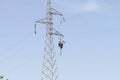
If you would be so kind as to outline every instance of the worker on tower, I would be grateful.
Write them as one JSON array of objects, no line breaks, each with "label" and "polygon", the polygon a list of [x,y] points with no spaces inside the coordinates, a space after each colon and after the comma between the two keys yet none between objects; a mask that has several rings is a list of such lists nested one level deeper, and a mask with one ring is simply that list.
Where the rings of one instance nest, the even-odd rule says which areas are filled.
[{"label": "worker on tower", "polygon": [[65,42],[66,41],[59,41],[58,46],[59,46],[61,50],[60,49],[60,54],[62,57],[62,49]]},{"label": "worker on tower", "polygon": [[59,41],[58,45],[60,48],[61,49],[62,49],[65,42],[63,41]]}]

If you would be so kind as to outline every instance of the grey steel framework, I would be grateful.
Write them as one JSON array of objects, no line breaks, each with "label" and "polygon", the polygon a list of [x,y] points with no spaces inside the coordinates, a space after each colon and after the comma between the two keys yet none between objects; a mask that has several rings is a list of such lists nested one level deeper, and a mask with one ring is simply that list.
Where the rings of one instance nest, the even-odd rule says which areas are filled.
[{"label": "grey steel framework", "polygon": [[44,55],[44,59],[43,63],[42,67],[43,65],[42,72],[42,76],[41,80],[56,80],[58,79],[58,75],[56,61],[55,53],[54,49],[54,45],[53,40],[54,42],[54,37],[55,35],[59,37],[60,39],[59,43],[63,44],[59,46],[61,51],[62,49],[62,48],[64,41],[62,41],[63,35],[64,34],[62,34],[53,27],[53,16],[56,15],[61,16],[62,20],[64,20],[63,15],[59,12],[55,10],[55,9],[51,7],[51,0],[47,0],[47,5],[46,14],[46,18],[38,20],[39,21],[35,21],[35,35],[36,33],[36,25],[37,23],[41,23],[46,25],[46,38],[45,42]]}]

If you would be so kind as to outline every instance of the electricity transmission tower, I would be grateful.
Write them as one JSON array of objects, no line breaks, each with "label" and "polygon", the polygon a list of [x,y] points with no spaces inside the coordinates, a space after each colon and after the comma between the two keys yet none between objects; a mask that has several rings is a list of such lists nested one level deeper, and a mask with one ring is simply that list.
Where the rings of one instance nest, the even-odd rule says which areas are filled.
[{"label": "electricity transmission tower", "polygon": [[61,16],[61,20],[64,21],[63,15],[59,12],[57,11],[52,7],[51,6],[51,0],[47,0],[47,5],[46,14],[46,18],[35,21],[35,35],[36,33],[36,25],[37,23],[41,23],[46,25],[46,36],[45,43],[44,54],[44,58],[42,66],[43,66],[42,71],[42,76],[41,80],[56,80],[58,79],[58,75],[56,61],[55,52],[54,48],[55,50],[54,43],[54,36],[58,36],[60,40],[58,42],[58,46],[60,49],[60,53],[62,54],[61,50],[62,50],[64,42],[64,41],[61,39],[65,36],[62,34],[54,28],[53,23],[53,19],[54,15]]}]

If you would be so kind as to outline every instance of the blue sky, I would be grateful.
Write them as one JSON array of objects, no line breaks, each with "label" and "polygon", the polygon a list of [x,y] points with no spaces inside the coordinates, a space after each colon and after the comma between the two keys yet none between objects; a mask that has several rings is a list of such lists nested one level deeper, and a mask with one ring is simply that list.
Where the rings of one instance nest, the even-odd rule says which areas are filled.
[{"label": "blue sky", "polygon": [[[57,56],[59,72],[59,76],[61,80],[71,80],[75,79],[80,80],[120,80],[120,21],[120,1],[118,0],[62,0],[56,1],[58,0],[53,0],[53,2],[52,6],[57,10],[63,13],[67,21],[60,26],[56,26],[54,27],[65,35],[64,41],[65,39],[66,43],[63,50],[63,57],[59,56],[59,51],[56,52]],[[37,35],[35,38],[33,33],[34,29],[34,21],[45,17],[45,14],[46,0],[1,0],[0,3],[0,59],[0,74],[4,75],[10,80],[40,80],[41,78],[41,68],[43,57],[43,52],[45,36],[45,25],[38,25],[37,30]],[[58,20],[59,22],[58,18],[54,17]]]}]

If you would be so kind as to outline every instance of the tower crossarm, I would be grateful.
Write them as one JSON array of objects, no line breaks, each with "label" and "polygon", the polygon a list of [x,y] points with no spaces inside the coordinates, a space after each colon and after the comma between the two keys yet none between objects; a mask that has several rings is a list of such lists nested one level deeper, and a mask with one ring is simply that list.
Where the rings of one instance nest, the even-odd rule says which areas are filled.
[{"label": "tower crossarm", "polygon": [[53,28],[53,32],[49,34],[54,35],[56,35],[62,37],[64,37],[64,35],[60,33],[60,32]]},{"label": "tower crossarm", "polygon": [[48,22],[47,23],[47,18],[45,18],[35,21],[36,23],[47,24]]},{"label": "tower crossarm", "polygon": [[56,15],[63,16],[63,14],[62,14],[53,8],[51,8],[51,12],[49,13]]}]

